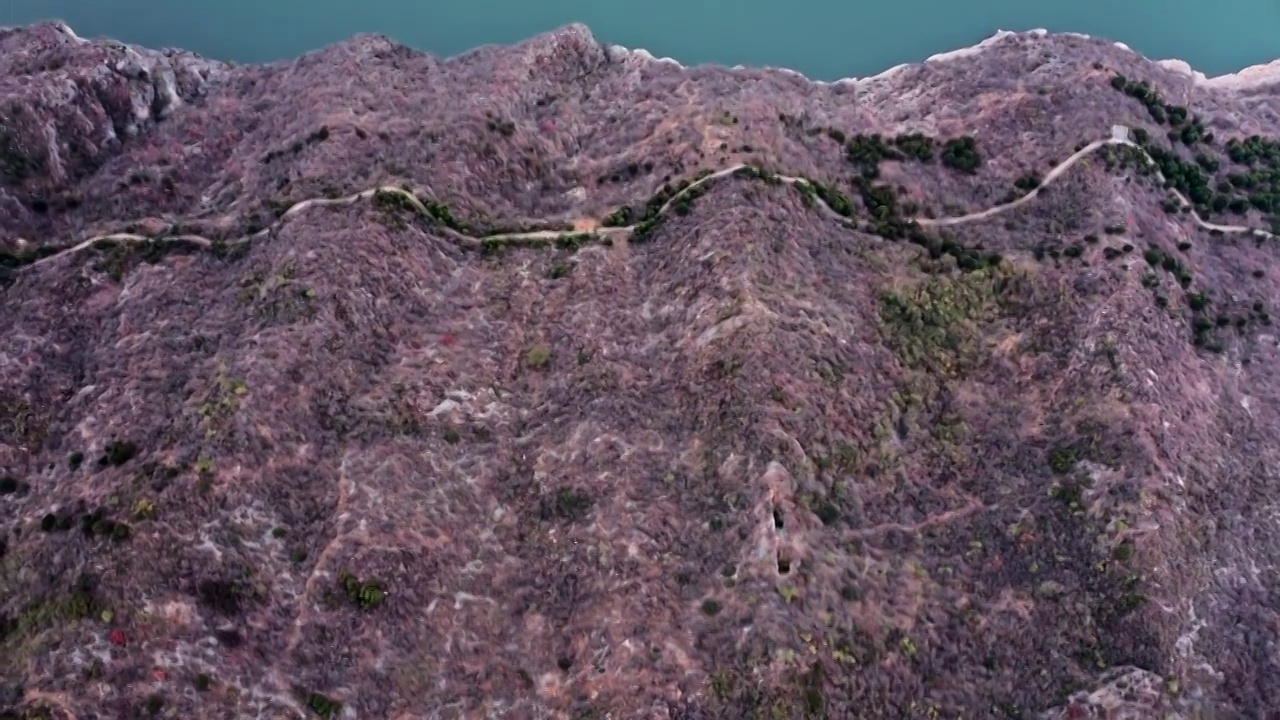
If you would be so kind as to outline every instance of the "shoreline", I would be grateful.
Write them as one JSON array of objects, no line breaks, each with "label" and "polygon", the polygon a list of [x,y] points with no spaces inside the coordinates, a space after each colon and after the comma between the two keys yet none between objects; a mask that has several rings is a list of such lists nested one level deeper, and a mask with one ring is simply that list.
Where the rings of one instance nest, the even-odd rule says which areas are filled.
[{"label": "shoreline", "polygon": [[[815,80],[794,69],[767,65],[755,66],[738,64],[727,68],[732,71],[753,70],[775,71],[800,77],[815,85],[833,85],[850,84],[858,86],[887,79],[908,67],[972,57],[988,50],[1007,38],[1029,37],[1038,39],[1057,34],[1090,40],[1096,39],[1084,33],[1070,32],[1051,33],[1042,27],[1025,31],[1011,31],[998,29],[990,36],[972,45],[930,55],[922,61],[900,63],[867,77],[843,77],[833,81]],[[1251,89],[1273,83],[1280,83],[1280,57],[1268,62],[1247,66],[1233,73],[1210,76],[1196,70],[1187,62],[1178,58],[1158,59],[1145,58],[1165,69],[1190,77],[1196,85],[1212,89],[1238,91]],[[656,57],[645,48],[629,48],[611,43],[608,48],[648,61],[675,65],[683,70],[689,67],[670,57]],[[1113,46],[1136,55],[1142,56],[1125,43],[1116,41]]]},{"label": "shoreline", "polygon": [[[831,81],[816,80],[792,68],[763,65],[758,66],[738,64],[726,67],[731,71],[752,70],[774,71],[800,77],[810,83],[818,85],[833,85],[850,84],[858,86],[887,79],[909,67],[942,62],[976,56],[997,45],[1005,39],[1024,37],[1042,39],[1052,35],[1061,35],[1090,40],[1096,39],[1088,34],[1067,31],[1052,33],[1042,27],[1024,31],[1012,31],[998,29],[991,35],[972,45],[930,55],[923,60],[898,64],[867,77],[848,76]],[[1197,70],[1187,62],[1177,58],[1147,59],[1163,68],[1190,78],[1195,85],[1217,90],[1243,91],[1274,83],[1280,83],[1280,56],[1270,61],[1247,66],[1232,73],[1208,76]],[[623,45],[601,43],[610,50],[646,61],[673,65],[681,69],[690,67],[671,57],[657,57],[644,48],[629,48]],[[64,20],[55,19],[48,22],[77,44],[86,42]],[[572,23],[544,34],[556,34],[576,27],[594,39],[589,27],[581,23]],[[1119,49],[1146,58],[1123,42],[1116,41],[1112,44]],[[473,52],[480,48],[473,48],[459,56]],[[714,67],[718,63],[703,63]]]}]

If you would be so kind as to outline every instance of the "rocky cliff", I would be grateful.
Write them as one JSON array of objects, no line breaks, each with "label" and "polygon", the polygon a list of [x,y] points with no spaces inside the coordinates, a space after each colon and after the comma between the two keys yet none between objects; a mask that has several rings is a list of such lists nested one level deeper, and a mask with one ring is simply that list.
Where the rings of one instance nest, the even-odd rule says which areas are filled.
[{"label": "rocky cliff", "polygon": [[365,35],[286,63],[245,67],[78,37],[61,23],[0,31],[0,710],[11,718],[651,718],[1258,718],[1279,707],[1280,392],[1273,321],[1280,208],[1280,88],[1263,69],[1226,83],[1083,36],[1005,33],[978,47],[865,79],[820,85],[783,70],[691,68],[598,42],[581,26],[444,60]]}]

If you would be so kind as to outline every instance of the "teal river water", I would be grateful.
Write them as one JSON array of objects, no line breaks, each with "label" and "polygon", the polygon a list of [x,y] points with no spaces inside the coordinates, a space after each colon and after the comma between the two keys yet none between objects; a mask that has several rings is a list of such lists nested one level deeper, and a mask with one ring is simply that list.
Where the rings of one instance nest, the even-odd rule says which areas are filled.
[{"label": "teal river water", "polygon": [[513,42],[572,21],[586,22],[600,40],[676,58],[686,65],[705,62],[790,67],[817,79],[871,75],[898,63],[922,60],[930,54],[969,45],[999,29],[1024,30],[1038,27],[1087,33],[1121,41],[1154,59],[1178,57],[1211,76],[1280,57],[1280,0],[885,0],[867,3],[827,0],[408,0],[0,0],[0,25],[14,25],[52,17],[64,19],[82,36],[105,36],[150,46],[178,46],[221,59],[251,62],[291,57],[358,32],[382,32],[405,44],[440,55],[452,55],[482,44]]}]

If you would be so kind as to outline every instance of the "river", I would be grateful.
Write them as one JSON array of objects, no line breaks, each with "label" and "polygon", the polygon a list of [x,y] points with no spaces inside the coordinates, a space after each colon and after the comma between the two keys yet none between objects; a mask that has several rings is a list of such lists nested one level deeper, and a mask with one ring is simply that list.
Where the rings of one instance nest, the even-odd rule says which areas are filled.
[{"label": "river", "polygon": [[359,32],[382,32],[405,44],[446,57],[487,43],[510,43],[576,20],[588,24],[600,40],[675,58],[685,64],[711,63],[788,67],[822,80],[871,75],[897,64],[973,44],[998,29],[1072,31],[1118,40],[1153,59],[1180,58],[1207,75],[1227,73],[1280,56],[1280,3],[1275,0],[1236,0],[1220,5],[1162,0],[1074,0],[1070,2],[1029,2],[1025,0],[900,0],[864,5],[836,0],[648,0],[626,3],[615,0],[363,0],[338,2],[331,0],[0,0],[0,25],[17,25],[48,18],[63,18],[82,36],[105,36],[154,47],[177,46],[220,59],[251,62],[289,58]]}]

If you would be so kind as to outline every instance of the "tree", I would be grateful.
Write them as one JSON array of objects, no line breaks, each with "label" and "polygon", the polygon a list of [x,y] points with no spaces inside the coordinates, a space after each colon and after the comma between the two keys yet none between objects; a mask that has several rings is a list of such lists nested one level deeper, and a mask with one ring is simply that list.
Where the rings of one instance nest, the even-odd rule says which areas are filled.
[{"label": "tree", "polygon": [[975,174],[982,162],[975,139],[971,136],[964,136],[951,139],[944,143],[941,155],[943,165],[955,170],[968,174]]}]

